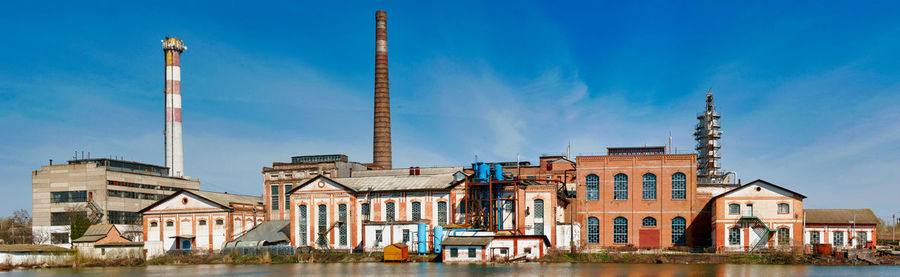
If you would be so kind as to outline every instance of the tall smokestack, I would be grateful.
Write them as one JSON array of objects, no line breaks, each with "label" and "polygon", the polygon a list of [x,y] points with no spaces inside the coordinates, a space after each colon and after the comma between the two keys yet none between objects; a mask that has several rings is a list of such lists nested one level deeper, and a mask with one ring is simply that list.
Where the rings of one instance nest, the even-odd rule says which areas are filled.
[{"label": "tall smokestack", "polygon": [[180,54],[187,49],[180,39],[172,37],[166,37],[162,42],[163,49],[165,54],[165,122],[165,151],[166,167],[169,167],[169,176],[183,176],[182,118],[181,117],[181,90],[180,67]]},{"label": "tall smokestack", "polygon": [[373,163],[383,169],[391,169],[392,165],[390,101],[389,90],[387,47],[386,12],[382,10],[378,10],[375,15],[376,19],[376,46],[375,69],[374,110],[374,132]]}]

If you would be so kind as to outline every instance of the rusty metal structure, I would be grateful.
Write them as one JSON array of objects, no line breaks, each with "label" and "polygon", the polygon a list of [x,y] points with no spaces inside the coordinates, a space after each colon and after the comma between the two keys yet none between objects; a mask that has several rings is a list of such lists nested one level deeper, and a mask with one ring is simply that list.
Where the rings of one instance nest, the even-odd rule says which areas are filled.
[{"label": "rusty metal structure", "polygon": [[524,235],[524,223],[516,221],[517,209],[524,206],[525,192],[526,187],[530,185],[539,185],[543,183],[552,183],[557,185],[557,190],[564,189],[564,182],[560,180],[540,179],[520,179],[511,172],[503,172],[503,166],[499,163],[491,164],[477,161],[473,166],[474,173],[468,177],[463,203],[465,218],[462,228],[494,232],[507,232],[511,235]]},{"label": "rusty metal structure", "polygon": [[388,66],[387,45],[386,12],[382,10],[378,10],[375,15],[376,19],[376,44],[375,67],[374,106],[374,126],[373,149],[373,163],[382,169],[392,169],[392,161],[391,130],[390,104]]},{"label": "rusty metal structure", "polygon": [[164,92],[165,96],[165,156],[166,166],[169,171],[169,176],[179,177],[184,176],[182,133],[181,100],[180,55],[187,48],[180,39],[172,37],[166,37],[161,41],[165,56],[165,88]]}]

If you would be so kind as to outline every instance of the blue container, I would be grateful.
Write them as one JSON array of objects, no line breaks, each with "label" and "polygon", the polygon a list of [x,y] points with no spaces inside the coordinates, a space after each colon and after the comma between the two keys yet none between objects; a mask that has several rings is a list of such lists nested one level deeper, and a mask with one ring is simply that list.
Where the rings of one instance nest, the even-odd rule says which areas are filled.
[{"label": "blue container", "polygon": [[475,165],[474,170],[476,175],[475,182],[479,182],[481,183],[488,182],[490,167],[483,162],[476,162]]},{"label": "blue container", "polygon": [[418,244],[417,242],[418,248],[418,253],[423,254],[427,253],[427,224],[425,223],[420,223],[422,222],[418,223],[418,232],[417,236]]},{"label": "blue container", "polygon": [[503,169],[502,165],[498,164],[494,164],[493,170],[493,174],[494,180],[498,181],[502,181],[504,180],[503,173]]},{"label": "blue container", "polygon": [[433,237],[434,245],[434,253],[441,253],[441,247],[440,243],[442,242],[443,236],[443,230],[442,226],[436,226],[435,225],[433,234],[434,238]]}]

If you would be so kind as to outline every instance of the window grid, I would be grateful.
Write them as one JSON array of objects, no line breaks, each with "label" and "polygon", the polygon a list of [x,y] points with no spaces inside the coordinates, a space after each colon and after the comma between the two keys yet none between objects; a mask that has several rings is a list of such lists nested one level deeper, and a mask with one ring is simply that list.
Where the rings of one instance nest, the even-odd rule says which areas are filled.
[{"label": "window grid", "polygon": [[347,204],[339,204],[338,210],[339,216],[339,220],[342,222],[339,227],[339,241],[340,245],[347,245]]},{"label": "window grid", "polygon": [[402,230],[403,242],[404,244],[408,243],[410,239],[410,230],[408,229],[404,229]]},{"label": "window grid", "polygon": [[363,220],[370,220],[370,205],[367,203],[362,203],[361,206],[361,213],[363,217]]},{"label": "window grid", "polygon": [[290,194],[288,194],[288,190],[289,192],[292,188],[292,184],[285,184],[284,190],[285,194],[284,199],[284,206],[287,210],[289,206],[290,208]]},{"label": "window grid", "polygon": [[811,232],[810,233],[810,244],[819,244],[820,240],[820,233],[817,231],[813,231]]},{"label": "window grid", "polygon": [[628,200],[628,179],[627,175],[621,173],[614,176],[614,200]]},{"label": "window grid", "polygon": [[419,221],[421,218],[421,203],[419,202],[412,202],[412,221]]},{"label": "window grid", "polygon": [[858,244],[859,245],[865,245],[867,242],[868,241],[866,232],[857,232]]},{"label": "window grid", "polygon": [[325,239],[325,235],[324,233],[327,229],[327,206],[321,203],[318,207],[318,233],[317,245],[326,245],[327,243]]},{"label": "window grid", "polygon": [[642,192],[643,200],[656,200],[656,195],[657,179],[654,174],[649,173],[644,175],[643,176],[643,190]]},{"label": "window grid", "polygon": [[686,174],[678,172],[672,175],[672,199],[686,199]]},{"label": "window grid", "polygon": [[534,223],[534,234],[537,235],[544,235],[544,223]]},{"label": "window grid", "polygon": [[729,244],[732,245],[740,245],[740,241],[741,231],[739,228],[733,228],[729,229]]},{"label": "window grid", "polygon": [[391,222],[395,221],[395,212],[394,207],[395,209],[395,205],[393,202],[390,202],[386,203],[386,212],[385,210],[386,216],[386,220],[387,222]]},{"label": "window grid", "polygon": [[833,244],[839,246],[844,245],[844,239],[843,232],[834,232],[833,235]]},{"label": "window grid", "polygon": [[780,228],[779,227],[777,237],[778,235],[778,245],[785,246],[790,245],[790,232],[788,228]]},{"label": "window grid", "polygon": [[656,219],[652,217],[645,217],[642,221],[642,226],[645,227],[656,227],[657,225]]},{"label": "window grid", "polygon": [[307,245],[307,205],[300,205],[298,209],[299,216],[298,221],[299,227],[299,231],[300,245]]},{"label": "window grid", "polygon": [[628,242],[628,237],[627,220],[623,217],[618,217],[614,219],[613,226],[613,242],[617,244],[624,244]]},{"label": "window grid", "polygon": [[786,214],[790,213],[790,207],[788,204],[784,203],[779,203],[778,206],[778,213],[781,214]]},{"label": "window grid", "polygon": [[274,210],[279,210],[279,202],[280,204],[279,197],[279,186],[277,185],[272,185],[271,188],[271,209]]},{"label": "window grid", "polygon": [[686,225],[686,220],[682,217],[675,217],[672,221],[672,243],[680,245],[682,244],[686,244],[686,237],[685,233]]},{"label": "window grid", "polygon": [[730,204],[728,205],[729,209],[729,214],[740,214],[740,205],[738,204]]},{"label": "window grid", "polygon": [[599,200],[599,177],[596,175],[591,174],[586,177],[586,187],[587,191],[586,194],[587,200]]},{"label": "window grid", "polygon": [[535,199],[534,202],[534,217],[537,218],[544,218],[544,201],[541,199]]},{"label": "window grid", "polygon": [[442,225],[446,225],[447,223],[447,202],[437,202],[438,208],[438,224]]},{"label": "window grid", "polygon": [[595,217],[589,217],[588,220],[587,225],[587,229],[588,243],[599,243],[599,221],[600,220]]}]

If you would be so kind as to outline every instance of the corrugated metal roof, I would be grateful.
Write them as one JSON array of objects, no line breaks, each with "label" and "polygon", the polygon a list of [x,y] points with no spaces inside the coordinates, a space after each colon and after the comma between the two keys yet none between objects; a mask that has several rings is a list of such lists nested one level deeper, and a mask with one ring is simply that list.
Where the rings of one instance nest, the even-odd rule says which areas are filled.
[{"label": "corrugated metal roof", "polygon": [[290,224],[290,220],[279,220],[277,221],[266,221],[258,225],[243,235],[234,240],[235,242],[260,241],[271,243],[289,240]]},{"label": "corrugated metal roof", "polygon": [[[351,171],[351,177],[364,177],[387,176],[409,176],[409,168],[403,169],[377,170],[355,171]],[[464,169],[461,167],[427,167],[425,168],[419,168],[420,174],[419,176],[424,175],[449,174],[452,174],[458,171],[462,171]]]},{"label": "corrugated metal roof", "polygon": [[854,215],[856,224],[878,224],[878,217],[869,209],[805,209],[806,215],[806,222],[812,224],[852,224],[851,221],[854,221]]},{"label": "corrugated metal roof", "polygon": [[225,207],[229,207],[231,202],[232,203],[257,204],[262,202],[262,198],[257,196],[253,196],[233,194],[213,192],[209,191],[191,190],[186,190],[189,192],[195,194],[212,201]]},{"label": "corrugated metal roof", "polygon": [[453,184],[454,180],[453,174],[457,171],[448,171],[444,173],[433,175],[416,175],[388,176],[357,177],[343,178],[337,178],[331,179],[355,191],[386,191],[409,190],[420,190],[443,189],[447,188]]},{"label": "corrugated metal roof", "polygon": [[492,241],[493,237],[466,237],[452,236],[439,243],[443,246],[484,246],[488,245]]}]

